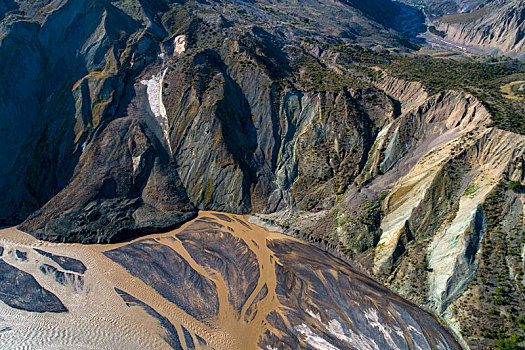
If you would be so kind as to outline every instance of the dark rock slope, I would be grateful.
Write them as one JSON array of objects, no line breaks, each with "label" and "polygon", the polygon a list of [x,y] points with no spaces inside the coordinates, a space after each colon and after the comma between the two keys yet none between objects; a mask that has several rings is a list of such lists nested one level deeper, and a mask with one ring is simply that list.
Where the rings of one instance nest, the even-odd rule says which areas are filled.
[{"label": "dark rock slope", "polygon": [[[307,2],[300,6],[292,2],[273,8],[270,3],[232,2],[216,3],[82,0],[78,1],[30,1],[8,2],[3,5],[0,41],[0,82],[5,86],[0,101],[2,161],[0,223],[13,225],[25,220],[21,227],[39,237],[56,241],[97,242],[121,240],[141,232],[168,229],[191,218],[197,208],[222,210],[231,212],[272,211],[294,203],[311,206],[305,186],[311,180],[325,183],[339,163],[354,177],[384,117],[380,107],[373,107],[364,98],[373,91],[328,92],[314,86],[304,87],[298,82],[305,73],[308,84],[319,82],[317,56],[325,55],[319,44],[335,41],[403,48],[408,43],[399,32],[417,28],[412,22],[404,26],[394,19],[403,7],[388,0],[316,3]],[[300,169],[290,152],[295,147],[308,148],[307,142],[323,143],[308,169]],[[341,150],[334,164],[327,163],[334,136],[355,129],[353,138],[341,142]],[[329,129],[309,127],[325,104],[330,125]],[[305,139],[297,146],[297,135],[305,132]],[[390,102],[383,95],[382,102],[388,111]],[[303,173],[302,179],[291,189],[295,179]],[[338,17],[325,16],[329,13],[339,13]]]},{"label": "dark rock slope", "polygon": [[81,156],[74,175],[67,187],[60,192],[25,221],[21,228],[36,229],[35,233],[45,239],[55,241],[93,243],[121,240],[137,235],[173,227],[193,217],[195,212],[187,197],[174,165],[170,163],[169,156],[163,149],[159,141],[152,135],[147,135],[145,125],[135,119],[121,118],[111,122]]},{"label": "dark rock slope", "polygon": [[[167,230],[193,217],[197,209],[256,214],[262,220],[356,262],[391,288],[441,315],[471,347],[495,346],[497,337],[524,336],[523,191],[525,136],[493,127],[488,106],[470,94],[442,89],[433,95],[420,84],[391,77],[387,69],[396,52],[408,53],[413,46],[406,34],[419,29],[417,16],[408,21],[399,6],[388,1],[283,1],[277,5],[268,1],[230,1],[212,2],[67,0],[10,3],[0,28],[0,81],[5,87],[0,98],[0,158],[2,162],[0,181],[0,224],[15,224],[39,238],[62,242],[113,242],[154,231]],[[242,291],[232,293],[231,302],[237,309],[251,292],[243,270],[234,276],[222,269],[226,279],[244,285]],[[213,259],[195,254],[201,265],[208,266]],[[190,278],[193,272],[179,258],[179,266]],[[132,253],[144,257],[145,249]]]}]

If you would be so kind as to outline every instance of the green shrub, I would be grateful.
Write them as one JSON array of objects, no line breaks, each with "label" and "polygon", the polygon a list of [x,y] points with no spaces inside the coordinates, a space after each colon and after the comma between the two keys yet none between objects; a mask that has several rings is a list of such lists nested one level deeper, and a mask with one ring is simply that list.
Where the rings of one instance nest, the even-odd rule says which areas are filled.
[{"label": "green shrub", "polygon": [[480,187],[476,184],[475,183],[471,184],[465,189],[464,194],[466,196],[471,197],[476,193],[479,188]]},{"label": "green shrub", "polygon": [[443,31],[438,30],[435,26],[431,26],[428,28],[430,32],[434,34],[443,38],[447,37],[446,36],[446,33]]},{"label": "green shrub", "polygon": [[500,90],[501,86],[513,81],[525,80],[525,74],[513,65],[506,62],[489,63],[485,62],[461,62],[450,59],[439,59],[428,57],[408,57],[398,58],[390,57],[390,62],[382,66],[393,75],[406,80],[421,82],[431,95],[448,90],[460,90],[468,92],[478,98],[493,115],[493,125],[502,129],[525,134],[525,118],[521,117],[525,114],[525,105],[522,101],[510,100],[504,97]]},{"label": "green shrub", "polygon": [[514,181],[514,180],[509,182],[508,187],[509,189],[515,192],[519,192],[523,189],[523,185],[518,181]]},{"label": "green shrub", "polygon": [[518,350],[521,348],[517,345],[520,340],[520,336],[516,334],[515,334],[510,337],[504,337],[500,336],[496,344],[496,349],[501,350]]}]

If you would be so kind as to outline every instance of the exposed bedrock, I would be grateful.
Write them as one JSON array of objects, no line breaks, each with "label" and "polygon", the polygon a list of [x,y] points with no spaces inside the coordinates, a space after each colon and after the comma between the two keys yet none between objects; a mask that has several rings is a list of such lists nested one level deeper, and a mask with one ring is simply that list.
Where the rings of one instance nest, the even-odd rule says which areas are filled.
[{"label": "exposed bedrock", "polygon": [[[440,132],[432,139],[431,148],[427,149],[407,174],[402,177],[391,187],[383,202],[383,216],[381,222],[382,234],[374,253],[374,272],[380,275],[384,273],[382,279],[404,295],[409,296],[442,314],[454,324],[461,324],[462,320],[456,318],[454,310],[470,307],[468,303],[459,304],[455,303],[480,276],[479,265],[484,245],[483,240],[487,230],[486,216],[493,213],[487,213],[484,208],[488,196],[495,187],[504,186],[510,179],[521,179],[523,175],[520,165],[524,156],[525,142],[523,136],[492,129],[486,129],[481,123],[487,114],[480,105],[457,101],[453,104]],[[407,151],[399,161],[400,166],[406,163],[411,152]],[[459,332],[469,332],[466,322],[462,328],[455,328]],[[407,227],[413,239],[407,243]],[[432,135],[431,129],[423,135]],[[404,254],[398,255],[401,246]],[[524,232],[518,228],[518,236]],[[425,145],[424,137],[420,147]],[[508,200],[503,198],[502,206]],[[440,120],[432,118],[432,122]]]},{"label": "exposed bedrock", "polygon": [[133,119],[119,119],[112,122],[81,157],[75,174],[69,185],[43,207],[22,224],[21,228],[32,232],[38,237],[54,241],[94,243],[118,241],[132,236],[174,227],[194,216],[195,211],[189,202],[175,169],[157,138],[147,132],[141,122]]},{"label": "exposed bedrock", "polygon": [[[353,257],[353,261],[395,290],[440,314],[453,326],[458,335],[466,334],[465,341],[473,347],[492,344],[490,340],[479,342],[476,337],[483,331],[471,332],[469,328],[475,318],[467,316],[472,306],[479,310],[478,317],[488,317],[488,311],[496,306],[498,298],[485,301],[464,296],[479,285],[482,277],[479,266],[487,258],[482,258],[487,245],[494,246],[494,238],[486,240],[487,232],[502,229],[496,224],[491,228],[487,217],[493,217],[500,206],[520,217],[514,224],[502,225],[510,233],[507,239],[497,238],[512,245],[523,236],[523,193],[507,189],[509,181],[522,181],[525,144],[525,136],[487,127],[490,115],[480,102],[468,94],[451,91],[429,96],[420,85],[383,76],[378,84],[399,103],[401,114],[386,124],[378,133],[368,155],[366,163],[354,183],[335,204],[335,208],[315,213],[292,211],[257,216],[268,223],[279,224],[287,231],[335,253]],[[509,290],[521,290],[522,278],[515,279],[518,255],[501,268],[500,275],[513,281]],[[496,189],[505,189],[499,205],[491,204],[487,213],[487,201]],[[510,293],[507,301],[515,305],[523,305],[520,297]]]},{"label": "exposed bedrock", "polygon": [[[106,242],[126,239],[136,234],[168,229],[192,216],[194,208],[220,210],[237,213],[272,212],[288,208],[318,210],[330,208],[335,202],[334,187],[339,194],[358,176],[377,133],[396,108],[393,101],[376,88],[330,90],[305,88],[299,81],[300,67],[291,65],[286,39],[257,26],[240,33],[222,16],[215,19],[186,14],[181,8],[163,17],[156,11],[169,11],[168,3],[138,3],[136,7],[93,0],[63,1],[59,4],[19,4],[20,17],[7,19],[0,51],[8,55],[11,45],[24,45],[28,69],[14,78],[19,82],[2,107],[6,115],[24,115],[20,127],[7,123],[2,126],[11,139],[6,139],[5,154],[2,182],[6,194],[0,219],[3,224],[18,223],[32,213],[20,227],[46,240],[88,242]],[[151,146],[124,147],[131,137],[126,128],[139,129]],[[228,32],[227,41],[217,35],[215,29]],[[45,78],[61,76],[59,84]],[[82,31],[70,30],[73,25],[81,25]],[[42,108],[31,111],[43,98]],[[373,17],[382,18],[387,14],[376,13]],[[6,69],[2,78],[9,79],[9,73]]]},{"label": "exposed bedrock", "polygon": [[[114,59],[115,52],[126,42],[119,32],[136,30],[137,24],[119,10],[111,6],[103,6],[99,0],[61,1],[53,11],[33,9],[29,3],[17,2],[27,13],[27,17],[16,17],[4,20],[0,37],[0,56],[4,63],[0,71],[0,79],[5,82],[17,81],[6,90],[0,103],[0,114],[3,119],[1,145],[3,151],[0,156],[3,164],[0,188],[5,195],[0,206],[0,224],[15,224],[44,204],[69,182],[78,158],[82,144],[100,121],[100,115],[112,107],[111,101],[121,93],[117,86],[124,78],[115,76],[118,63]],[[75,83],[91,72],[89,84],[77,84],[84,92],[91,89],[92,97],[82,102],[75,97],[77,91]]]},{"label": "exposed bedrock", "polygon": [[447,40],[454,42],[467,48],[471,47],[482,50],[489,54],[503,54],[523,60],[525,60],[525,4],[519,0],[513,0],[509,1],[495,1],[478,10],[467,13],[458,14],[451,16],[445,16],[434,21],[433,22],[437,29],[444,32]]},{"label": "exposed bedrock", "polygon": [[[392,78],[386,72],[353,64],[351,55],[366,56],[370,53],[346,44],[379,42],[400,47],[399,38],[380,18],[390,12],[383,8],[376,14],[361,1],[341,2],[303,2],[300,8],[291,5],[290,13],[271,11],[247,2],[237,2],[233,10],[221,2],[181,4],[171,1],[133,1],[67,0],[51,2],[16,1],[19,13],[5,16],[0,27],[0,80],[9,87],[0,100],[0,150],[0,194],[0,225],[15,224],[39,238],[56,242],[105,243],[123,241],[139,235],[169,230],[194,217],[198,209],[257,215],[262,220],[348,259],[403,295],[442,314],[468,342],[485,335],[468,333],[468,308],[476,302],[484,320],[496,308],[501,331],[523,332],[518,326],[505,326],[511,312],[498,306],[504,299],[515,307],[514,318],[523,317],[523,267],[517,252],[523,255],[523,195],[525,136],[491,127],[491,115],[479,100],[464,92],[446,91],[430,96],[421,84]],[[245,299],[254,287],[245,279],[253,270],[224,270],[207,251],[196,255],[202,265],[225,274],[223,283],[234,281],[244,288],[231,296],[235,309],[254,300]],[[480,283],[480,269],[498,261],[505,262],[487,287],[495,294],[498,281],[505,280],[505,289],[490,301],[458,303]],[[250,265],[252,256],[239,257],[227,247],[216,250],[233,260]],[[341,46],[351,54],[334,51],[325,34],[341,36]],[[187,235],[184,242],[188,252],[202,244],[203,237]],[[195,274],[168,250],[155,257],[177,261],[190,276]],[[297,24],[297,30],[286,30],[271,23],[282,22]],[[513,252],[507,259],[497,252],[508,248]],[[227,240],[240,250],[247,248],[234,239]],[[211,286],[202,300],[214,300]],[[134,254],[149,259],[138,247]],[[320,42],[300,39],[311,35]],[[344,14],[346,25],[337,24]],[[201,312],[212,316],[215,310]]]},{"label": "exposed bedrock", "polygon": [[40,285],[31,274],[25,272],[7,263],[3,260],[0,260],[0,300],[11,307],[32,312],[52,312],[59,313],[68,311],[62,303],[55,295]]}]

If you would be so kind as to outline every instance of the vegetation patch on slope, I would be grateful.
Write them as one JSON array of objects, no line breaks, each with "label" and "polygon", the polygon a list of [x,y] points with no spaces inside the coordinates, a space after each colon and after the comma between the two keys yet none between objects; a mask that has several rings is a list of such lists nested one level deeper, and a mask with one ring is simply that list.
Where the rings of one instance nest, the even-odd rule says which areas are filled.
[{"label": "vegetation patch on slope", "polygon": [[525,134],[525,104],[518,100],[511,100],[504,97],[500,89],[501,86],[510,82],[525,79],[525,74],[522,67],[518,67],[508,62],[463,62],[447,59],[433,59],[426,57],[405,57],[392,59],[385,67],[391,74],[406,80],[422,82],[431,95],[446,90],[463,90],[478,98],[487,108],[493,116],[494,126],[510,131]]},{"label": "vegetation patch on slope", "polygon": [[446,15],[441,18],[441,21],[445,23],[465,23],[472,22],[481,18],[485,15],[489,13],[492,7],[487,6],[475,11],[471,12]]},{"label": "vegetation patch on slope", "polygon": [[525,296],[525,287],[523,283],[523,267],[521,262],[520,247],[525,241],[525,233],[523,223],[523,215],[510,214],[502,205],[502,198],[516,195],[506,189],[511,186],[502,183],[493,190],[483,205],[483,209],[486,219],[487,228],[483,238],[478,270],[472,283],[459,299],[455,302],[453,307],[458,314],[458,319],[462,326],[462,332],[469,343],[477,348],[515,349],[519,349],[518,343],[524,339],[525,331]]}]

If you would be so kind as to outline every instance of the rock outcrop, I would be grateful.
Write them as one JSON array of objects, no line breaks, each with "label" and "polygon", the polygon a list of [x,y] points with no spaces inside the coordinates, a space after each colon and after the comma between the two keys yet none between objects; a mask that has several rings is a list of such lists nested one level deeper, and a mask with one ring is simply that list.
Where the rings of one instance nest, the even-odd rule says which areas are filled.
[{"label": "rock outcrop", "polygon": [[[388,75],[389,52],[409,52],[412,45],[392,23],[399,18],[399,7],[383,0],[372,3],[385,6],[373,12],[366,2],[291,2],[210,2],[69,0],[45,2],[20,1],[0,9],[5,12],[0,29],[0,82],[9,87],[0,99],[0,144],[2,165],[0,180],[0,224],[16,225],[38,238],[58,242],[104,243],[122,241],[144,234],[169,230],[194,217],[198,209],[256,215],[259,220],[313,243],[357,265],[403,295],[442,316],[471,347],[493,346],[498,334],[524,333],[518,321],[523,319],[523,229],[525,136],[493,127],[488,107],[468,92],[448,90],[430,94],[421,83],[405,81]],[[253,291],[247,277],[254,272],[249,269],[232,275],[208,256],[199,256],[202,236],[182,235],[197,263],[224,274],[224,280],[243,287],[229,292],[236,311],[272,292],[270,286]],[[185,281],[210,287],[195,298],[214,301],[211,278],[195,281],[197,272],[181,254],[169,258],[184,274]],[[155,241],[138,249],[122,250],[126,258],[113,259],[124,266],[135,258],[146,260],[158,253]],[[289,275],[285,267],[277,269],[289,304],[300,281]],[[193,310],[191,298],[172,299],[190,311],[213,317],[218,311],[211,304],[207,310]],[[343,321],[318,310],[321,320],[315,327],[326,329]],[[316,340],[313,330],[298,323],[286,331]],[[43,267],[46,277],[69,281],[71,276],[55,269]],[[350,332],[329,335],[334,342],[347,342]],[[133,304],[136,297],[118,286],[124,301]],[[247,247],[232,239],[228,245],[242,251]],[[492,330],[487,323],[472,328],[476,320],[491,320]],[[164,285],[158,293],[178,294]],[[221,247],[221,253],[238,257],[226,247]],[[127,266],[133,275],[144,273]],[[276,314],[270,323],[281,325]],[[373,323],[377,315],[369,313],[368,320]],[[268,334],[268,345],[278,341]]]},{"label": "rock outcrop", "polygon": [[427,16],[432,20],[447,15],[461,13],[465,13],[473,11],[495,0],[401,0],[405,3],[418,7],[423,7]]},{"label": "rock outcrop", "polygon": [[[469,94],[451,91],[429,96],[420,84],[406,82],[384,75],[376,82],[386,93],[399,102],[401,115],[386,124],[378,134],[368,154],[367,161],[352,187],[336,200],[334,209],[322,210],[314,214],[303,211],[289,211],[257,216],[269,223],[279,224],[289,232],[319,245],[335,253],[350,256],[364,268],[395,290],[442,315],[465,340],[468,345],[476,348],[490,345],[491,341],[482,337],[495,337],[488,324],[474,331],[474,321],[493,308],[507,317],[517,316],[505,311],[501,297],[465,301],[465,297],[482,288],[501,291],[501,287],[491,285],[484,287],[480,281],[498,277],[509,284],[505,302],[516,310],[523,309],[522,298],[518,296],[523,289],[523,278],[515,278],[516,271],[523,269],[518,257],[523,235],[523,194],[509,189],[509,181],[521,182],[524,177],[522,164],[525,156],[525,136],[489,127],[490,114],[478,100]],[[485,250],[493,251],[493,238],[486,238],[494,228],[489,222],[488,216],[493,217],[493,224],[508,234],[497,239],[502,244],[516,247],[508,261],[485,277],[487,270],[479,267],[487,262]],[[521,218],[500,228],[495,217],[501,217],[500,208],[505,208],[507,215]],[[499,327],[519,332],[517,323],[510,327],[503,317],[491,317],[491,322]],[[501,197],[499,205],[492,202],[495,190]],[[471,309],[477,310],[476,317],[468,315]]]},{"label": "rock outcrop", "polygon": [[170,163],[169,155],[161,145],[161,141],[152,134],[148,134],[144,125],[135,119],[123,118],[111,122],[81,156],[75,173],[68,186],[32,215],[20,227],[48,240],[66,242],[99,243],[117,241],[150,232],[173,228],[195,216],[195,209],[189,202],[174,165]]},{"label": "rock outcrop", "polygon": [[488,54],[506,55],[521,60],[525,60],[525,4],[519,0],[499,0],[493,1],[480,9],[476,9],[472,11],[442,17],[433,21],[436,28],[446,34],[445,38],[450,41],[467,48],[471,47],[479,49]]},{"label": "rock outcrop", "polygon": [[[276,12],[248,2],[239,3],[243,10],[216,3],[208,11],[203,4],[191,3],[197,11],[171,1],[158,2],[83,0],[79,1],[28,1],[10,2],[3,4],[0,43],[1,70],[0,81],[8,86],[0,102],[1,126],[0,159],[3,163],[0,190],[5,194],[0,201],[0,223],[12,225],[25,221],[21,227],[44,239],[60,241],[97,242],[121,240],[142,232],[168,229],[194,216],[196,208],[220,210],[238,213],[265,212],[296,205],[303,207],[330,206],[330,200],[319,205],[309,181],[318,182],[317,193],[327,192],[323,188],[336,168],[354,178],[382,118],[380,108],[370,109],[363,98],[376,92],[351,92],[305,89],[295,82],[302,69],[299,60],[293,68],[289,59],[290,39],[312,34],[322,38],[329,33],[344,36],[345,40],[370,45],[374,40],[390,47],[400,47],[401,34],[394,27],[399,25],[392,16],[400,11],[400,6],[388,0],[377,0],[376,7],[362,1],[329,3],[323,11],[344,14],[346,24],[318,14],[312,17],[313,27],[305,20],[297,33],[286,33],[271,24],[270,18],[284,24],[317,11],[317,3],[307,3],[300,7],[291,4],[287,12]],[[327,124],[316,126],[322,109],[324,115],[333,115]],[[348,139],[341,134],[344,128],[361,130]],[[340,108],[359,111],[339,120]],[[310,165],[298,161],[299,152],[309,153]],[[323,144],[321,153],[310,151],[311,142]],[[335,160],[328,161],[336,147],[339,153]],[[351,24],[355,33],[343,34]],[[325,55],[311,45],[307,48]]]}]

